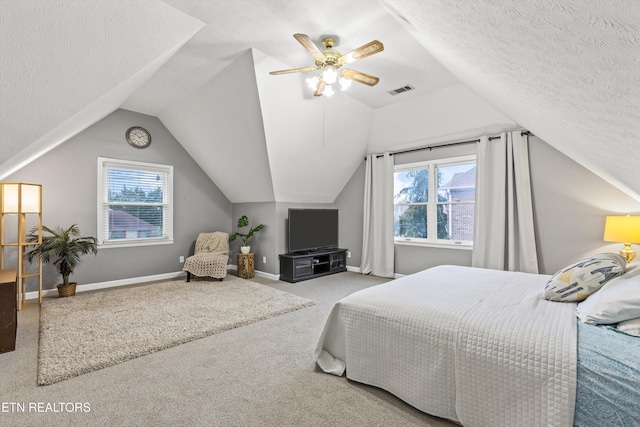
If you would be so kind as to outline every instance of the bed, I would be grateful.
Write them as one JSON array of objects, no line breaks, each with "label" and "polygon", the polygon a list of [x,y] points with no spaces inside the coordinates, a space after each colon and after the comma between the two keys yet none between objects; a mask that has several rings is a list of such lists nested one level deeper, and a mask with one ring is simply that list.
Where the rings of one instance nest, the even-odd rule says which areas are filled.
[{"label": "bed", "polygon": [[[454,266],[440,266],[357,292],[336,303],[327,320],[316,349],[316,361],[323,371],[337,375],[345,374],[349,379],[384,389],[424,412],[456,421],[464,425],[494,426],[533,425],[573,426],[574,418],[578,426],[640,425],[633,410],[640,398],[638,386],[626,396],[626,409],[615,406],[611,414],[593,416],[611,403],[605,403],[595,410],[586,390],[597,394],[608,393],[607,389],[595,390],[586,378],[596,381],[593,366],[602,366],[600,357],[610,357],[605,353],[594,356],[579,345],[574,303],[561,303],[544,300],[541,292],[550,276]],[[636,341],[635,353],[620,362],[631,366],[628,382],[640,381],[637,365],[640,355],[637,338],[624,336]],[[592,338],[604,331],[596,327],[580,328],[581,342],[592,349]],[[616,341],[620,333],[609,331],[614,334],[606,338]],[[610,424],[597,423],[605,417]],[[622,420],[614,425],[613,419]]]}]

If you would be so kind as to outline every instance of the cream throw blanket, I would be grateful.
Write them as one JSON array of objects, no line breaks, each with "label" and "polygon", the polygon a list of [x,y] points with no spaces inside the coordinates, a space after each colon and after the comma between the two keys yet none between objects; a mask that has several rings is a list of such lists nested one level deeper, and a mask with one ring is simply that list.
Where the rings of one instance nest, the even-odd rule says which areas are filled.
[{"label": "cream throw blanket", "polygon": [[200,233],[196,242],[194,255],[186,259],[183,270],[188,271],[197,276],[222,277],[226,276],[226,266],[229,256],[228,233],[220,232],[214,232],[210,233]]}]

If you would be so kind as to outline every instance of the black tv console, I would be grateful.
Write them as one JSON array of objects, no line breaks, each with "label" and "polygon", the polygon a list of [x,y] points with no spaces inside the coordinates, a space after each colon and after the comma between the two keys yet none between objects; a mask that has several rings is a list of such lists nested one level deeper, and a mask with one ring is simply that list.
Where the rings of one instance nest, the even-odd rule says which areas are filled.
[{"label": "black tv console", "polygon": [[340,272],[347,271],[346,264],[346,255],[347,249],[335,248],[331,248],[314,251],[310,251],[295,253],[283,254],[279,255],[280,263],[280,280],[293,283]]}]

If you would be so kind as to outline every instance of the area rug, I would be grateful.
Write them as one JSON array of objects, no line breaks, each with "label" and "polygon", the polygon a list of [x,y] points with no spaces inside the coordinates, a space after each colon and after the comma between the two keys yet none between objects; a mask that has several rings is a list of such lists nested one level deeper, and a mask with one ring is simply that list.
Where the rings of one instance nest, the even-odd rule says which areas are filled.
[{"label": "area rug", "polygon": [[45,299],[41,307],[38,371],[38,385],[47,385],[197,339],[313,305],[314,301],[243,279],[227,277],[224,281],[198,281],[187,282],[179,280],[77,295],[71,298]]}]

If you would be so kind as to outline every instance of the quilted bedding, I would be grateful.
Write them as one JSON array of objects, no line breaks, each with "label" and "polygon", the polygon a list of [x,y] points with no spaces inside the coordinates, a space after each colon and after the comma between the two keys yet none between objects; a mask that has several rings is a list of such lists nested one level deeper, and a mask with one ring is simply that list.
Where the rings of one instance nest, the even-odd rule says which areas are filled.
[{"label": "quilted bedding", "polygon": [[578,339],[576,405],[574,424],[580,427],[640,427],[640,412],[638,408],[640,400],[640,338],[624,334],[607,325],[591,325],[578,321]]},{"label": "quilted bedding", "polygon": [[336,303],[327,320],[316,350],[316,362],[326,372],[341,375],[345,372],[349,379],[383,388],[424,412],[457,421],[466,426],[572,426],[575,404],[577,336],[574,303],[560,303],[543,300],[542,289],[550,276],[453,266],[440,266],[357,292]]}]

